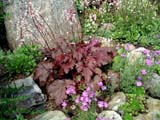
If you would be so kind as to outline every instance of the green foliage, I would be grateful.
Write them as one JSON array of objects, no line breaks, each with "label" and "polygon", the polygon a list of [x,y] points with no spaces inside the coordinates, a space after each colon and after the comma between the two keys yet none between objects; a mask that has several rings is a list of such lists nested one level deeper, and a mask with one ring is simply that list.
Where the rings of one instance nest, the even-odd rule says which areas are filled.
[{"label": "green foliage", "polygon": [[133,89],[134,85],[135,87],[137,76],[138,76],[140,71],[140,67],[137,65],[127,65],[125,66],[123,71],[120,71],[120,89],[126,93],[131,93]]},{"label": "green foliage", "polygon": [[[142,55],[139,59],[138,57],[137,60],[135,60],[134,64],[130,62],[128,58],[129,58],[128,52],[122,48],[119,50],[118,51],[118,55],[114,58],[113,63],[112,69],[117,72],[120,72],[120,88],[123,92],[128,93],[134,93],[134,91],[140,92],[139,91],[136,86],[137,78],[139,76],[141,76],[143,82],[144,81],[149,80],[149,78],[151,74],[152,72],[153,74],[153,72],[155,68],[154,68],[151,66],[147,66],[145,63],[145,56]],[[141,70],[144,69],[148,72],[147,73],[146,75],[141,75]]]},{"label": "green foliage", "polygon": [[[108,6],[106,1],[104,2],[103,0],[97,1],[87,1],[88,3],[88,5],[84,4],[84,1],[82,0],[76,0],[76,4],[78,13],[80,18],[81,23],[83,27],[83,32],[86,34],[94,34],[98,32],[98,28],[105,23],[106,23],[107,17],[107,8]],[[96,8],[98,7],[102,7],[100,9]],[[103,3],[101,4],[98,3]]]},{"label": "green foliage", "polygon": [[123,70],[126,63],[127,63],[127,59],[126,58],[122,58],[121,55],[122,54],[126,54],[124,49],[122,48],[120,49],[119,49],[117,53],[118,53],[116,57],[114,57],[112,69],[115,71],[119,72]]},{"label": "green foliage", "polygon": [[0,64],[2,64],[4,55],[4,53],[0,48]]},{"label": "green foliage", "polygon": [[1,98],[0,105],[0,118],[1,120],[5,120],[12,119],[11,117],[14,115],[21,115],[22,117],[22,114],[21,114],[23,110],[18,108],[17,107],[17,103],[25,98],[21,96],[22,97],[17,97],[13,96],[17,93],[17,91],[21,89],[22,88],[0,88],[0,100]]},{"label": "green foliage", "polygon": [[160,76],[160,65],[156,65],[154,69],[155,69],[155,70]]},{"label": "green foliage", "polygon": [[123,120],[133,120],[132,114],[131,116],[129,113],[124,113],[123,118]]},{"label": "green foliage", "polygon": [[28,75],[33,71],[36,65],[36,62],[39,58],[41,54],[41,53],[38,46],[32,45],[34,46],[30,46],[26,45],[28,46],[23,46],[18,48],[13,51],[13,53],[9,52],[7,54],[5,57],[4,61],[5,67],[8,72],[12,74],[13,73],[20,73]]},{"label": "green foliage", "polygon": [[132,0],[124,0],[122,3],[121,7],[116,11],[113,17],[113,21],[112,21],[114,26],[112,30],[111,29],[111,34],[112,38],[124,43],[130,42],[136,45],[147,46],[153,46],[153,48],[159,49],[160,47],[158,44],[160,44],[160,42],[155,36],[158,34],[160,34],[160,20],[158,16],[156,16],[156,6],[151,4],[149,1],[145,0],[146,1]]},{"label": "green foliage", "polygon": [[28,56],[24,54],[11,54],[13,53],[9,54],[8,53],[7,58],[5,66],[6,68],[9,72],[10,73],[22,73],[27,74],[27,75],[31,73],[36,65],[34,59],[30,56]]},{"label": "green foliage", "polygon": [[40,47],[36,45],[24,45],[20,47],[19,47],[16,49],[14,51],[15,54],[24,54],[28,56],[31,56],[37,60],[40,58],[41,54]]},{"label": "green foliage", "polygon": [[[113,39],[123,43],[132,43],[135,45],[147,46],[151,47],[155,49],[160,49],[160,41],[158,37],[157,37],[160,33],[160,18],[157,14],[158,5],[153,4],[152,5],[150,1],[146,0],[123,0],[120,4],[118,8],[119,9],[112,9],[112,8],[108,3],[103,1],[92,3],[92,1],[89,1],[89,5],[84,6],[84,1],[80,0],[76,0],[77,9],[79,14],[80,20],[83,28],[83,32],[86,34],[94,34],[102,36],[109,37],[113,38]],[[99,31],[99,27],[100,28],[106,23],[112,23],[113,25],[112,29],[111,30],[106,32],[106,29]]]},{"label": "green foliage", "polygon": [[160,120],[160,114],[159,112],[156,116],[156,118],[159,118]]},{"label": "green foliage", "polygon": [[138,115],[139,112],[145,112],[145,108],[144,104],[145,98],[144,94],[140,95],[134,94],[129,94],[125,95],[127,96],[127,102],[118,109],[124,112],[124,114],[123,119],[126,120],[133,120],[132,116],[137,115]]}]

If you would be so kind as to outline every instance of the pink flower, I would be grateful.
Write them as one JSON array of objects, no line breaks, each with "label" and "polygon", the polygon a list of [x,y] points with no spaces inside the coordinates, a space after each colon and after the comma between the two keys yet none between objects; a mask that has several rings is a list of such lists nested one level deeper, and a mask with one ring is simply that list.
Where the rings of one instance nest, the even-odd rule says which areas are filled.
[{"label": "pink flower", "polygon": [[107,89],[106,86],[101,86],[102,91],[103,91]]},{"label": "pink flower", "polygon": [[142,82],[141,81],[137,81],[136,83],[136,87],[137,85],[138,87],[142,86]]},{"label": "pink flower", "polygon": [[157,50],[154,52],[156,56],[159,56],[160,54],[160,50]]},{"label": "pink flower", "polygon": [[96,120],[108,120],[103,117],[97,117]]},{"label": "pink flower", "polygon": [[138,80],[142,80],[142,77],[138,76],[137,79]]},{"label": "pink flower", "polygon": [[146,55],[150,52],[149,50],[145,49],[144,51],[143,49],[143,54]]},{"label": "pink flower", "polygon": [[148,72],[144,69],[142,69],[141,72],[142,75],[146,75],[147,73]]},{"label": "pink flower", "polygon": [[95,93],[94,92],[90,92],[89,97],[91,98],[95,97]]},{"label": "pink flower", "polygon": [[126,54],[122,53],[121,56],[123,58],[127,57],[126,56]]},{"label": "pink flower", "polygon": [[103,107],[107,108],[108,106],[107,102],[103,101],[98,101],[98,107],[103,108]]},{"label": "pink flower", "polygon": [[150,66],[152,65],[152,61],[150,59],[146,59],[146,63],[149,67]]},{"label": "pink flower", "polygon": [[108,103],[106,102],[102,103],[104,104],[104,108],[107,108],[108,107]]},{"label": "pink flower", "polygon": [[80,103],[80,97],[78,95],[75,100],[75,103],[78,103],[76,104]]},{"label": "pink flower", "polygon": [[70,95],[75,94],[76,94],[75,87],[73,86],[68,86],[66,92],[66,94]]},{"label": "pink flower", "polygon": [[80,110],[87,111],[88,111],[88,106],[84,105],[83,104],[80,108],[82,109]]},{"label": "pink flower", "polygon": [[64,109],[67,105],[66,101],[63,101],[61,105],[62,105],[62,106]]},{"label": "pink flower", "polygon": [[99,87],[103,86],[103,82],[98,82],[98,86],[101,86]]},{"label": "pink flower", "polygon": [[160,63],[160,61],[155,62],[156,65],[159,65]]},{"label": "pink flower", "polygon": [[89,94],[85,91],[83,91],[82,96],[87,97],[88,95]]},{"label": "pink flower", "polygon": [[91,88],[89,87],[87,87],[86,91],[91,91]]}]

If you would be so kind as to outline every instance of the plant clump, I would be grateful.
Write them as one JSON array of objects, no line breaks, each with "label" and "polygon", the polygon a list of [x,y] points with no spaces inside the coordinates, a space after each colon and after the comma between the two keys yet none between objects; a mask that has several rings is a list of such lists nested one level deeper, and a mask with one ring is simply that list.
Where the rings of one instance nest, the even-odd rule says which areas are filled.
[{"label": "plant clump", "polygon": [[106,65],[112,63],[112,61],[116,53],[112,48],[101,47],[101,43],[95,40],[91,41],[88,43],[81,42],[73,44],[68,44],[65,40],[61,38],[59,41],[61,41],[61,46],[51,49],[46,49],[45,52],[46,57],[44,61],[40,62],[37,66],[34,73],[34,80],[39,83],[39,85],[45,89],[50,100],[54,100],[56,104],[56,105],[60,105],[65,99],[67,99],[66,89],[72,90],[73,88],[74,94],[82,93],[82,90],[92,83],[93,87],[93,91],[95,91],[99,89],[98,82],[103,82],[104,78],[103,77],[103,72],[100,68],[104,65]]}]

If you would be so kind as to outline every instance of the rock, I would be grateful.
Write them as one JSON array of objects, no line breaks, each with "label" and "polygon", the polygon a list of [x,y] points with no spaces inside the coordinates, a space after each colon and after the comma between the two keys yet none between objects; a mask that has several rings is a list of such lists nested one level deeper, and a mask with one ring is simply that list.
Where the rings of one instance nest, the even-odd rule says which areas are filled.
[{"label": "rock", "polygon": [[[4,4],[4,10],[5,12],[10,14],[5,21],[5,24],[7,33],[7,37],[9,44],[10,47],[14,49],[24,41],[27,43],[34,43],[39,44],[45,47],[46,47],[46,44],[44,40],[44,37],[50,47],[56,46],[55,45],[54,38],[52,33],[54,33],[55,38],[64,37],[62,38],[71,39],[79,38],[80,32],[81,34],[81,29],[79,21],[77,16],[77,12],[73,3],[73,0],[34,0],[30,2],[25,0],[2,0]],[[74,22],[69,22],[72,21]],[[40,34],[41,31],[41,36]]]},{"label": "rock", "polygon": [[116,111],[118,110],[118,108],[126,102],[126,97],[124,93],[123,92],[119,92],[115,94],[116,95],[111,96],[111,99],[108,104],[108,109]]},{"label": "rock", "polygon": [[158,111],[160,112],[160,100],[159,99],[155,99],[150,97],[147,99],[147,107],[149,112]]},{"label": "rock", "polygon": [[120,74],[111,70],[109,70],[107,74],[109,82],[111,83],[112,89],[114,91],[119,89],[120,83]]},{"label": "rock", "polygon": [[33,120],[65,120],[67,118],[63,112],[56,110],[54,111],[49,111],[38,116],[32,119]]},{"label": "rock", "polygon": [[133,120],[160,120],[159,114],[160,116],[160,110],[159,112],[157,111],[152,111],[154,112],[150,112],[147,114],[141,114],[136,117],[133,118]]},{"label": "rock", "polygon": [[133,64],[138,60],[140,60],[140,62],[144,62],[142,61],[143,59],[143,51],[148,51],[148,50],[142,47],[135,49],[128,53],[127,58],[128,58],[128,62],[129,64]]},{"label": "rock", "polygon": [[127,43],[123,45],[125,49],[125,50],[130,51],[131,51],[133,50],[137,48],[132,44]]},{"label": "rock", "polygon": [[122,120],[121,116],[117,113],[114,111],[105,111],[101,112],[98,116],[100,119],[101,117],[111,120],[109,119],[114,120],[112,119],[117,120]]},{"label": "rock", "polygon": [[18,106],[20,107],[27,108],[25,109],[30,108],[31,108],[31,107],[45,103],[46,99],[46,98],[39,87],[38,86],[33,80],[32,77],[27,77],[29,78],[21,79],[17,80],[11,83],[9,86],[13,88],[13,87],[20,88],[22,88],[17,92],[16,96],[24,96],[24,99],[22,101],[18,102]]},{"label": "rock", "polygon": [[83,38],[83,41],[87,41],[86,42],[90,40],[97,40],[101,42],[102,43],[102,47],[115,47],[119,45],[120,44],[118,44],[114,41],[112,39],[98,36],[89,36],[85,35]]},{"label": "rock", "polygon": [[145,84],[144,86],[147,91],[148,89],[149,94],[153,97],[155,97],[160,98],[160,76],[154,73],[151,78],[151,80],[145,81],[144,85]]},{"label": "rock", "polygon": [[102,47],[115,47],[119,44],[116,44],[113,40],[109,38],[100,37],[98,38],[102,43]]}]

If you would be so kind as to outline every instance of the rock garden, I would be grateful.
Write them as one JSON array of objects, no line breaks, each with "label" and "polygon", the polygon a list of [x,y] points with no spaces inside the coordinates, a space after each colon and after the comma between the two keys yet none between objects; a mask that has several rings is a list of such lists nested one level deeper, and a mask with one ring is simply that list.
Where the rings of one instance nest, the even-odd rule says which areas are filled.
[{"label": "rock garden", "polygon": [[0,25],[3,30],[0,30],[0,120],[160,120],[160,0],[49,0],[41,0],[37,1],[29,0],[0,0]]}]

